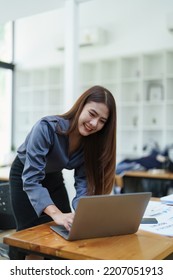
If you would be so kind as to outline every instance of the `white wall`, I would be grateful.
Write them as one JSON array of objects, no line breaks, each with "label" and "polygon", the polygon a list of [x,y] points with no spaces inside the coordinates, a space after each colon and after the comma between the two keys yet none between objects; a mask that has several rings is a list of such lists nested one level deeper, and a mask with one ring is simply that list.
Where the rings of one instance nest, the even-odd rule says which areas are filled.
[{"label": "white wall", "polygon": [[[89,13],[89,24],[100,26],[108,30],[109,34],[108,42],[102,49],[108,56],[113,54],[117,55],[120,54],[152,50],[160,48],[173,47],[173,34],[170,34],[167,29],[167,14],[171,12],[173,13],[173,0],[112,0],[102,1],[96,0],[93,2],[85,3],[81,8],[81,24],[82,26],[86,24],[87,16]],[[95,49],[93,53],[93,58],[96,54],[101,56],[101,51]]]},{"label": "white wall", "polygon": [[[80,29],[88,27],[100,27],[106,30],[108,37],[104,45],[84,48],[79,50],[81,59],[95,58],[99,58],[107,56],[127,54],[135,52],[141,52],[173,47],[173,35],[167,30],[167,15],[173,11],[173,0],[93,0],[80,4],[79,8],[80,20]],[[16,49],[15,56],[16,63],[22,67],[27,66],[50,65],[64,62],[64,53],[57,50],[58,41],[64,31],[64,7],[57,10],[30,17],[17,20],[16,25]]]},{"label": "white wall", "polygon": [[57,43],[59,35],[64,31],[64,9],[60,7],[60,9],[53,11],[22,19],[16,21],[15,32],[15,62],[18,67],[36,67],[46,65],[55,65],[63,62],[63,57],[62,52],[58,54],[57,49]]}]

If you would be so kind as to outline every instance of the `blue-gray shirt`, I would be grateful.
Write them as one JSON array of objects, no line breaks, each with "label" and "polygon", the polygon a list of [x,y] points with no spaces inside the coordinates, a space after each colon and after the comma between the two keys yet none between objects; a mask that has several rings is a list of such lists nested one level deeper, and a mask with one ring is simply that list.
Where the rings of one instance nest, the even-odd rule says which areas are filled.
[{"label": "blue-gray shirt", "polygon": [[24,165],[24,168],[22,176],[24,190],[25,190],[38,216],[39,216],[48,205],[54,204],[46,188],[42,187],[41,181],[44,179],[46,173],[56,172],[65,168],[70,170],[74,169],[74,177],[75,181],[76,195],[72,202],[73,209],[76,209],[77,204],[80,197],[87,194],[87,186],[84,168],[84,160],[83,151],[82,147],[74,153],[69,157],[69,137],[66,135],[62,135],[57,133],[57,125],[59,125],[64,132],[69,128],[69,121],[57,116],[47,116],[38,121],[33,127],[31,131],[26,138],[25,142],[18,148],[18,156],[21,161]]}]

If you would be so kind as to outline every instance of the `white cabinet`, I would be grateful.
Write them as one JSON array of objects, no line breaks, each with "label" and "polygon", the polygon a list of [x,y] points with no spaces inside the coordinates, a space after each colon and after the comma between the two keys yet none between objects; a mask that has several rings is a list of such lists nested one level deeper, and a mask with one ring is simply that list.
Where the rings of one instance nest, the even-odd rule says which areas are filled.
[{"label": "white cabinet", "polygon": [[[161,51],[109,58],[99,60],[81,61],[79,69],[79,92],[76,93],[75,99],[83,92],[90,87],[94,85],[102,85],[110,90],[113,94],[115,98],[117,106],[117,162],[125,158],[135,158],[143,155],[143,146],[151,140],[157,141],[162,149],[167,145],[173,143],[173,50],[161,50]],[[44,115],[62,113],[63,105],[63,66],[58,66],[54,68],[32,70],[17,71],[15,103],[15,145],[18,146],[35,121]]]}]

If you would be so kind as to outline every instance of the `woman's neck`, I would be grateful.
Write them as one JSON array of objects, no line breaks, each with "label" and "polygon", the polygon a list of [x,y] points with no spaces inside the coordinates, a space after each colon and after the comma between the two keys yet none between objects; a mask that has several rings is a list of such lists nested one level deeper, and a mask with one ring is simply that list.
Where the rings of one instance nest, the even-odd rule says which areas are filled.
[{"label": "woman's neck", "polygon": [[69,155],[71,155],[80,148],[82,141],[82,136],[80,135],[78,130],[77,129],[73,131],[69,134]]}]

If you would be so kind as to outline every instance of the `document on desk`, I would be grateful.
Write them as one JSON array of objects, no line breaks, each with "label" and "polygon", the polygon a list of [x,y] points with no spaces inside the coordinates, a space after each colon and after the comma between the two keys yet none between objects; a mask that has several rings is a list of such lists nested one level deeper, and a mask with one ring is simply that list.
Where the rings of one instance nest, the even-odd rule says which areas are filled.
[{"label": "document on desk", "polygon": [[157,219],[158,223],[156,224],[140,224],[140,225],[139,229],[148,231],[154,233],[169,236],[173,236],[173,206],[167,205],[161,202],[150,201],[148,205],[144,214],[144,217],[152,217]]},{"label": "document on desk", "polygon": [[171,195],[164,196],[160,198],[161,202],[171,205],[173,205],[173,194],[169,194]]}]

